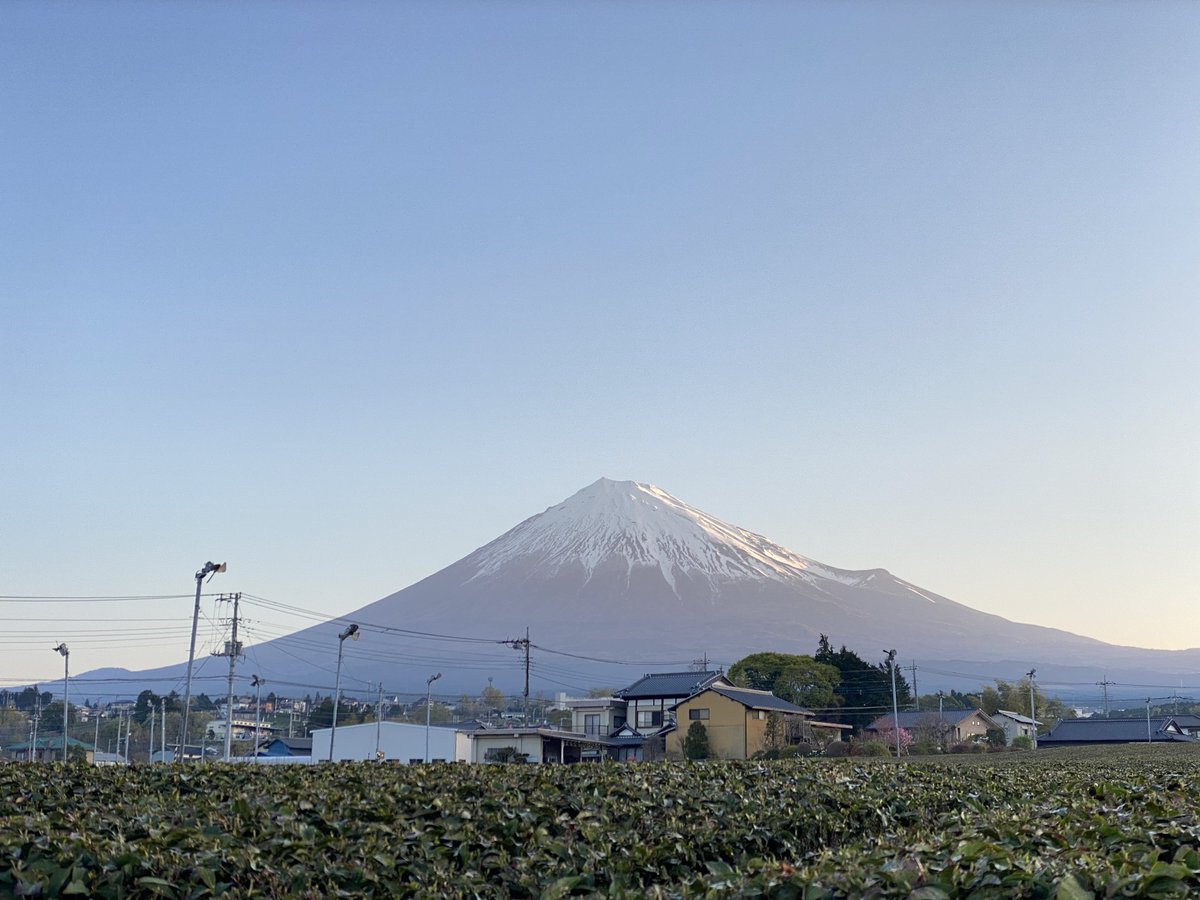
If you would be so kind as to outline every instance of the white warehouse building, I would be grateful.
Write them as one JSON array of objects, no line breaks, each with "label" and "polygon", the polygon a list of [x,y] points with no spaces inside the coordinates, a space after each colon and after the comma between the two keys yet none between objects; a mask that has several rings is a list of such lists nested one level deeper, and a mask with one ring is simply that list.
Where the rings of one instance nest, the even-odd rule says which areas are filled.
[{"label": "white warehouse building", "polygon": [[[379,759],[404,763],[421,762],[425,760],[427,731],[424,725],[392,722],[352,724],[336,728],[333,760],[338,761],[374,761]],[[448,727],[434,726],[428,729],[429,760],[434,761],[467,761],[471,758],[470,738]],[[329,761],[332,729],[325,728],[312,731],[312,760],[317,763]]]}]

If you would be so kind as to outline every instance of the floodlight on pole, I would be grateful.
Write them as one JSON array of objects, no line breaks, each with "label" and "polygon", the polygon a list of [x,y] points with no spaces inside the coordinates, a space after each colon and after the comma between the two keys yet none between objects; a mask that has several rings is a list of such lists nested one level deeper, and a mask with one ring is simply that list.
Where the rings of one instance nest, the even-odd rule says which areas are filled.
[{"label": "floodlight on pole", "polygon": [[897,759],[901,754],[901,745],[900,726],[898,716],[898,708],[895,663],[896,649],[885,651],[888,656],[888,664],[891,675],[891,682],[893,706],[893,727],[895,734],[895,740]]},{"label": "floodlight on pole", "polygon": [[429,750],[431,719],[430,715],[431,707],[431,684],[441,678],[442,674],[440,672],[427,678],[426,728],[425,739],[425,758],[424,760],[427,764],[430,760],[430,748]]},{"label": "floodlight on pole", "polygon": [[63,718],[63,752],[62,758],[65,763],[68,758],[69,724],[69,702],[68,693],[69,671],[69,649],[64,642],[52,649],[64,657]]},{"label": "floodlight on pole", "polygon": [[223,562],[219,564],[208,561],[195,573],[196,589],[187,672],[178,759],[182,760],[184,756],[187,738],[194,659],[200,603],[201,589],[206,577],[210,580],[217,573],[223,573],[227,571],[227,564]]},{"label": "floodlight on pole", "polygon": [[346,639],[351,638],[356,641],[359,639],[359,625],[351,624],[338,635],[339,642],[335,684],[335,693],[333,705],[333,714],[331,726],[329,761],[334,761],[334,743],[336,735],[337,718],[340,695],[340,676],[343,654],[344,643]]}]

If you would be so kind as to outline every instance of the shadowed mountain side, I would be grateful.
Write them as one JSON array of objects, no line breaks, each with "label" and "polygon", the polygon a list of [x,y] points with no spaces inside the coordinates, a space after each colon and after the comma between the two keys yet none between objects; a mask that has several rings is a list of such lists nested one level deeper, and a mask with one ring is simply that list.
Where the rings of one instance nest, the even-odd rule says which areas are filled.
[{"label": "shadowed mountain side", "polygon": [[[350,621],[363,626],[363,641],[346,647],[342,686],[353,695],[383,681],[389,691],[418,692],[432,672],[443,671],[442,691],[477,693],[489,679],[509,693],[523,684],[523,658],[502,642],[523,637],[527,626],[534,645],[532,687],[548,692],[627,684],[650,669],[677,669],[702,656],[728,664],[747,654],[765,650],[812,654],[822,633],[873,661],[894,647],[903,660],[922,660],[932,669],[967,673],[952,686],[971,688],[997,677],[1016,677],[1035,666],[1043,679],[1062,671],[1061,680],[1084,686],[1106,677],[1135,684],[1175,684],[1200,672],[1200,651],[1159,651],[1116,646],[1061,630],[1019,623],[974,609],[907,582],[882,569],[848,570],[825,565],[696,509],[651,485],[602,479],[431,576],[332,622],[247,648],[239,686],[255,672],[291,692],[326,691],[333,685],[339,631]],[[205,659],[195,692],[221,693],[224,660]],[[139,675],[180,679],[181,665]],[[931,673],[920,686],[950,686],[950,680]],[[445,640],[446,636],[476,637],[476,642]]]}]

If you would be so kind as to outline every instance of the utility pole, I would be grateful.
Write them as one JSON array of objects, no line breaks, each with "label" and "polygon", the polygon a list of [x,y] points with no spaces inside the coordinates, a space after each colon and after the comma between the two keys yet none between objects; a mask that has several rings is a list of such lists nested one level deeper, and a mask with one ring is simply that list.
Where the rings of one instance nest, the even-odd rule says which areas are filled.
[{"label": "utility pole", "polygon": [[160,700],[161,712],[161,720],[162,724],[160,740],[160,754],[161,762],[166,763],[165,753],[166,749],[166,724],[167,720],[166,716],[165,697]]},{"label": "utility pole", "polygon": [[524,689],[523,693],[524,701],[524,726],[529,727],[529,689],[530,667],[530,650],[531,644],[529,636],[529,628],[527,627],[525,637],[504,642],[515,649],[524,651]]},{"label": "utility pole", "polygon": [[1030,712],[1033,750],[1037,750],[1037,731],[1034,682],[1036,674],[1036,669],[1031,669],[1027,674],[1029,681]]},{"label": "utility pole", "polygon": [[939,743],[943,750],[945,749],[945,737],[946,731],[943,714],[944,691],[940,689],[937,693],[939,704],[938,727],[939,739]]},{"label": "utility pole", "polygon": [[149,712],[150,731],[148,744],[147,757],[147,763],[152,762],[152,755],[154,747],[155,727],[155,711],[151,705]]},{"label": "utility pole", "polygon": [[37,741],[38,729],[40,718],[40,693],[36,693],[38,688],[35,684],[35,698],[34,715],[32,723],[31,752],[31,761],[37,761]]},{"label": "utility pole", "polygon": [[227,563],[216,564],[208,560],[202,568],[195,573],[196,589],[188,663],[186,674],[186,684],[181,728],[179,756],[182,760],[187,739],[195,648],[200,604],[201,588],[205,577],[211,578],[218,572],[225,572],[227,568]]},{"label": "utility pole", "polygon": [[102,715],[99,709],[97,708],[95,718],[95,735],[94,740],[93,763],[95,762],[95,754],[100,751],[98,743],[99,735],[100,722]]},{"label": "utility pole", "polygon": [[1108,681],[1106,675],[1104,680],[1100,682],[1097,682],[1097,685],[1102,687],[1103,695],[1103,708],[1106,718],[1109,714],[1110,710],[1108,688],[1111,685],[1115,684],[1115,683]]},{"label": "utility pole", "polygon": [[251,683],[256,689],[256,708],[255,731],[255,738],[253,754],[255,763],[258,763],[258,752],[261,739],[260,736],[261,714],[261,686],[266,682],[257,675],[254,675]]},{"label": "utility pole", "polygon": [[69,671],[69,649],[65,643],[61,642],[58,646],[52,649],[64,657],[63,704],[63,736],[62,759],[64,763],[68,760],[68,753],[70,712],[68,693]]},{"label": "utility pole", "polygon": [[232,722],[234,703],[235,675],[237,658],[242,655],[242,645],[238,640],[239,609],[240,591],[230,595],[222,594],[217,598],[217,602],[227,602],[232,600],[233,610],[231,640],[226,642],[224,653],[213,652],[213,656],[229,656],[229,669],[227,683],[227,702],[223,760],[227,762],[231,759]]},{"label": "utility pole", "polygon": [[383,705],[383,683],[381,682],[379,686],[377,709],[377,716],[376,741],[375,754],[376,760],[380,760],[381,740],[381,729]]},{"label": "utility pole", "polygon": [[895,735],[895,739],[897,758],[901,756],[901,749],[900,726],[898,716],[897,689],[896,680],[896,669],[895,660],[896,652],[894,649],[887,651],[888,656],[888,666],[890,671],[891,677],[893,708],[893,728]]},{"label": "utility pole", "polygon": [[1152,744],[1151,719],[1151,698],[1146,698],[1146,712],[1147,734],[1147,742]]},{"label": "utility pole", "polygon": [[917,686],[917,667],[914,659],[910,667],[912,674],[912,682],[913,710],[920,710],[919,701],[919,692]]}]

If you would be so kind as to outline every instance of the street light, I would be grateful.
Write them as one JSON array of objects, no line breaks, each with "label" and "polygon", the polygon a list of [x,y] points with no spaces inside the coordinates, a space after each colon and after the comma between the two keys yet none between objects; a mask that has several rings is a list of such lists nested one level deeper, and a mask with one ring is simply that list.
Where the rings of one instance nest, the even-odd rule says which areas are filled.
[{"label": "street light", "polygon": [[344,641],[348,638],[358,641],[359,635],[359,625],[351,624],[338,635],[339,643],[335,685],[335,694],[333,706],[333,716],[331,726],[329,761],[334,761],[334,743],[336,735],[337,716],[340,697],[340,676],[343,654]]},{"label": "street light", "polygon": [[52,650],[62,654],[64,661],[63,719],[63,761],[66,762],[68,758],[69,720],[68,684],[69,678],[69,649],[65,643],[61,643]]},{"label": "street light", "polygon": [[426,728],[425,741],[425,761],[427,764],[430,760],[430,752],[429,748],[430,738],[430,729],[431,723],[430,719],[431,703],[431,687],[432,683],[441,678],[442,674],[440,672],[427,678]]},{"label": "street light", "polygon": [[887,654],[888,665],[891,675],[891,679],[893,714],[893,726],[895,734],[895,739],[897,758],[901,756],[901,747],[900,724],[898,718],[898,711],[896,677],[896,668],[895,663],[896,649],[883,651]]},{"label": "street light", "polygon": [[256,709],[255,732],[253,756],[256,764],[258,759],[260,741],[261,705],[261,686],[266,682],[256,674],[252,678],[251,683],[256,689]]},{"label": "street light", "polygon": [[206,576],[211,580],[212,576],[219,572],[223,573],[227,571],[227,566],[225,562],[218,564],[208,561],[195,574],[196,585],[195,600],[187,671],[181,735],[179,748],[178,759],[182,761],[185,751],[189,719],[193,669],[202,584]]}]

